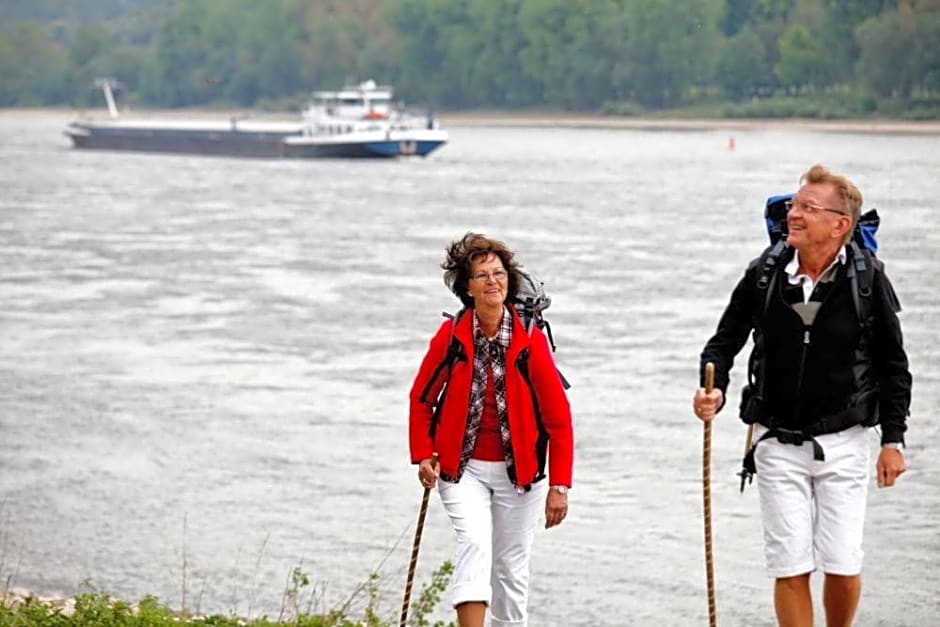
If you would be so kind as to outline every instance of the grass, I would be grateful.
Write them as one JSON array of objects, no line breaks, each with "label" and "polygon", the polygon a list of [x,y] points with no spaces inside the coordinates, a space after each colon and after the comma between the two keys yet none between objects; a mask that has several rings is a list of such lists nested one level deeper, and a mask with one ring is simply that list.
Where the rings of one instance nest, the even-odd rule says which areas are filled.
[{"label": "grass", "polygon": [[[182,578],[179,610],[172,608],[154,596],[147,596],[136,603],[114,598],[85,581],[81,587],[85,592],[68,599],[53,599],[13,594],[12,587],[19,570],[19,558],[13,559],[10,513],[5,510],[5,502],[0,499],[0,627],[57,627],[61,626],[96,627],[152,627],[174,625],[252,627],[290,626],[303,627],[391,627],[399,624],[401,591],[397,578],[380,575],[380,571],[396,547],[392,546],[367,578],[354,589],[339,607],[325,608],[325,582],[314,584],[300,561],[286,576],[278,617],[254,616],[257,571],[268,540],[267,535],[262,544],[247,593],[248,616],[239,615],[237,601],[246,594],[234,594],[232,610],[228,615],[201,615],[199,609],[202,593],[197,596],[194,612],[190,607],[188,567],[187,516],[183,518],[182,541]],[[432,619],[453,572],[452,562],[444,561],[412,599],[407,623],[409,627],[452,627],[453,623]],[[382,598],[396,598],[395,609],[385,609]]]},{"label": "grass", "polygon": [[[42,627],[87,626],[148,627],[185,625],[223,627],[270,627],[274,626],[319,627],[390,627],[398,624],[398,612],[393,616],[381,616],[377,601],[380,592],[379,575],[374,571],[342,607],[320,613],[299,610],[301,598],[310,584],[309,576],[298,565],[289,575],[280,614],[275,620],[265,616],[249,619],[231,615],[196,616],[186,611],[174,611],[150,595],[134,605],[97,591],[79,595],[68,601],[47,601],[32,597],[21,600],[8,600],[0,591],[0,627]],[[429,618],[436,608],[453,572],[453,565],[448,560],[440,566],[422,588],[410,609],[408,623],[409,627],[452,627],[453,624]],[[364,595],[365,607],[358,611],[350,610],[353,600]],[[311,590],[309,596],[311,607],[317,590]]]},{"label": "grass", "polygon": [[837,86],[822,90],[797,93],[774,93],[742,100],[730,100],[717,93],[696,94],[687,104],[670,108],[647,109],[634,102],[626,101],[615,101],[604,103],[600,110],[601,114],[627,117],[644,116],[653,118],[780,119],[792,118],[830,120],[882,119],[889,120],[940,120],[940,95],[932,93],[919,93],[903,100],[889,98],[877,99],[855,88],[846,86]]},{"label": "grass", "polygon": [[[246,594],[233,593],[233,606],[229,614],[202,615],[199,610],[202,593],[197,596],[195,611],[190,608],[188,565],[188,516],[184,514],[182,528],[182,562],[180,606],[177,611],[153,596],[147,596],[135,603],[117,599],[96,588],[86,579],[80,589],[88,591],[67,599],[17,595],[11,590],[19,570],[19,558],[13,560],[12,521],[4,500],[0,500],[0,627],[58,627],[63,626],[92,627],[148,627],[185,625],[227,627],[392,627],[400,624],[400,606],[402,595],[397,578],[380,575],[380,571],[406,533],[407,527],[364,581],[357,586],[338,608],[325,608],[325,582],[314,584],[300,561],[286,576],[278,617],[254,616],[257,572],[270,536],[265,537],[258,554],[247,595],[248,617],[238,614],[238,599]],[[454,623],[432,619],[451,578],[454,565],[446,560],[436,569],[417,595],[412,596],[407,625],[411,627],[453,627]],[[395,598],[394,609],[385,609],[384,598]]]}]

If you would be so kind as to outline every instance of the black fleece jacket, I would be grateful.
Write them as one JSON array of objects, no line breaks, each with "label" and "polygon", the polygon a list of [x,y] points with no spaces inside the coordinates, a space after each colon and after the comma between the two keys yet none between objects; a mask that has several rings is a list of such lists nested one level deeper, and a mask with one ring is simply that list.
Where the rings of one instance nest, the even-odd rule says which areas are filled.
[{"label": "black fleece jacket", "polygon": [[[841,266],[832,281],[817,283],[810,300],[821,302],[811,326],[807,326],[791,305],[802,302],[802,287],[789,285],[784,267],[794,253],[788,248],[779,264],[769,305],[764,312],[766,291],[757,288],[761,263],[752,262],[732,293],[730,301],[719,322],[716,333],[707,343],[701,355],[701,372],[708,361],[715,364],[715,385],[727,395],[729,375],[734,359],[755,327],[762,336],[767,373],[764,385],[765,398],[759,422],[789,429],[805,429],[822,419],[847,418],[849,424],[881,424],[883,442],[903,442],[910,402],[912,381],[897,313],[900,308],[888,277],[877,266],[873,279],[871,302],[871,333],[864,336],[852,300],[852,287],[846,273],[847,264]],[[865,337],[870,338],[868,349],[862,349]]]}]

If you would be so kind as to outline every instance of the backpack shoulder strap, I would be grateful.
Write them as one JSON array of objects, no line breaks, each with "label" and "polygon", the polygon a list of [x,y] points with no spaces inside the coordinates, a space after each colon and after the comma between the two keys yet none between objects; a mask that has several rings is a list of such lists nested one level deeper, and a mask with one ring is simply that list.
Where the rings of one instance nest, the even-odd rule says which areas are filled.
[{"label": "backpack shoulder strap", "polygon": [[[516,365],[526,384],[529,390],[534,412],[538,432],[538,436],[536,444],[536,451],[539,469],[536,480],[542,479],[545,475],[546,456],[549,436],[542,419],[541,411],[535,389],[530,378],[529,365],[530,350],[527,346],[519,354],[516,359]],[[556,369],[566,389],[570,387],[556,367]]]},{"label": "backpack shoulder strap", "polygon": [[423,403],[427,402],[427,397],[442,371],[447,368],[447,376],[445,381],[449,379],[451,370],[454,364],[458,361],[466,358],[462,344],[455,336],[454,331],[459,321],[467,310],[465,308],[452,315],[446,312],[442,312],[442,316],[452,319],[448,349],[444,358],[436,367],[420,395],[419,400]]},{"label": "backpack shoulder strap", "polygon": [[[784,238],[780,238],[770,245],[756,258],[749,264],[748,271],[756,271],[756,286],[759,293],[763,293],[763,305],[754,315],[752,335],[753,339],[753,349],[748,359],[747,376],[749,392],[761,399],[766,397],[765,357],[761,330],[761,326],[756,318],[766,314],[776,287],[780,268],[788,248]],[[744,407],[742,402],[742,418]]]},{"label": "backpack shoulder strap", "polygon": [[545,333],[552,351],[554,353],[556,349],[550,325],[546,319],[540,316],[537,319],[534,315],[527,324],[527,334],[531,337],[533,327],[537,327]]},{"label": "backpack shoulder strap", "polygon": [[782,239],[765,249],[763,253],[751,263],[751,268],[757,267],[757,286],[764,294],[764,302],[761,311],[765,313],[769,307],[770,301],[775,288],[781,262],[787,249],[786,240]]},{"label": "backpack shoulder strap", "polygon": [[848,245],[852,256],[848,261],[847,275],[850,281],[853,303],[859,323],[864,330],[868,333],[870,325],[872,294],[875,270],[883,268],[883,264],[872,255],[867,249],[860,247],[856,241],[852,240]]}]

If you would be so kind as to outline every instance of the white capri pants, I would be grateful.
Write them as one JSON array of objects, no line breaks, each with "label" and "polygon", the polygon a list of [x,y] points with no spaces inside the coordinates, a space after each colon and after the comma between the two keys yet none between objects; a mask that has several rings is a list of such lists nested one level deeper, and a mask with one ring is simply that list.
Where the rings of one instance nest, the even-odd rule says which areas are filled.
[{"label": "white capri pants", "polygon": [[505,463],[470,459],[458,484],[439,480],[439,491],[443,505],[452,522],[456,535],[455,567],[452,579],[453,606],[466,602],[484,602],[489,605],[491,626],[525,627],[527,623],[527,608],[530,552],[539,515],[543,511],[549,482],[544,480],[533,485],[530,491],[520,493],[509,480]]},{"label": "white capri pants", "polygon": [[[824,450],[825,461],[814,461],[812,442],[808,441],[799,446],[780,443],[774,436],[760,442],[755,451],[755,458],[764,532],[766,564],[769,576],[776,578],[793,577],[819,569],[828,574],[851,576],[861,574],[863,555],[862,543],[870,468],[869,429],[860,425],[842,431],[815,437]],[[755,441],[768,430],[764,426],[755,425]]]}]

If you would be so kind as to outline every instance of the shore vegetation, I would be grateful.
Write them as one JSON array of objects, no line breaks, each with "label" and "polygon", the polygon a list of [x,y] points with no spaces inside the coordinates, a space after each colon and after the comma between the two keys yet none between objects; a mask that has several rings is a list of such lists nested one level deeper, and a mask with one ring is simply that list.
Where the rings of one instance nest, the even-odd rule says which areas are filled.
[{"label": "shore vegetation", "polygon": [[637,0],[474,0],[459,2],[424,0],[89,0],[80,2],[0,0],[0,107],[104,106],[93,80],[112,76],[124,86],[118,101],[134,108],[239,107],[295,111],[306,102],[311,89],[336,89],[350,82],[371,79],[392,84],[403,101],[437,111],[498,110],[546,110],[587,114],[697,116],[729,118],[893,119],[940,120],[940,3],[936,0]]},{"label": "shore vegetation", "polygon": [[[39,597],[25,591],[0,588],[0,627],[155,627],[182,625],[221,627],[389,627],[399,624],[399,613],[381,608],[379,600],[381,595],[379,574],[373,573],[361,584],[341,607],[323,611],[312,611],[316,601],[316,590],[312,589],[309,576],[298,567],[293,570],[283,596],[281,610],[276,617],[265,616],[253,618],[228,614],[200,615],[186,609],[174,610],[155,597],[148,596],[135,603],[117,599],[103,592],[89,591],[68,599]],[[453,571],[452,563],[444,562],[424,585],[411,604],[408,619],[408,627],[453,627],[453,623],[432,618]]]}]

